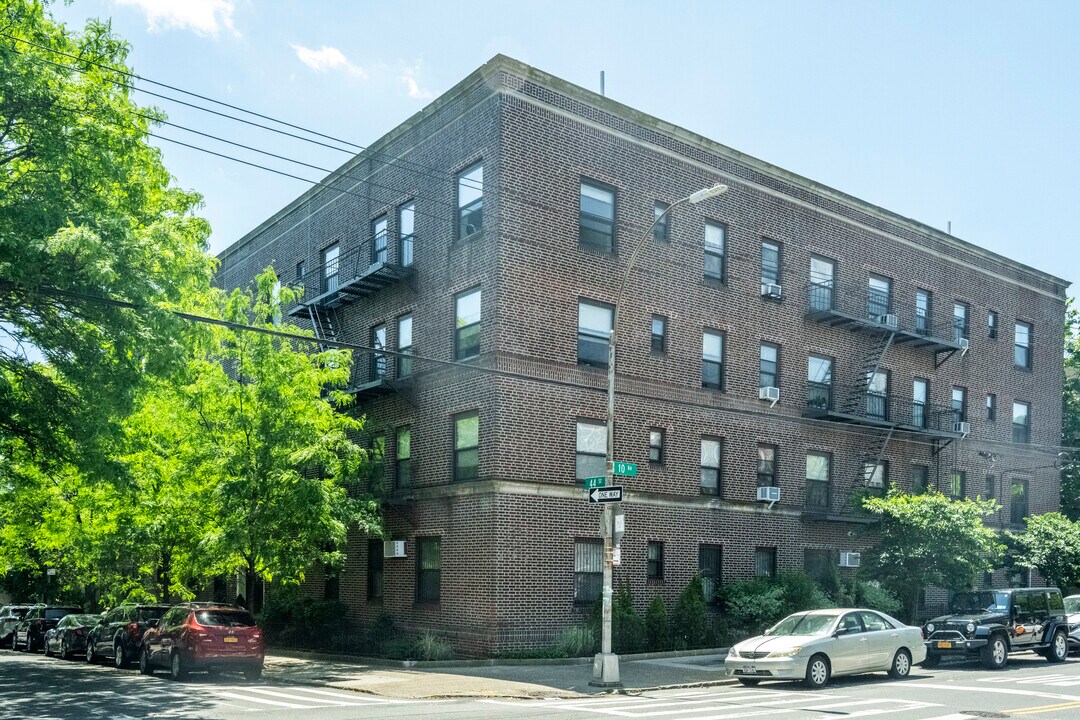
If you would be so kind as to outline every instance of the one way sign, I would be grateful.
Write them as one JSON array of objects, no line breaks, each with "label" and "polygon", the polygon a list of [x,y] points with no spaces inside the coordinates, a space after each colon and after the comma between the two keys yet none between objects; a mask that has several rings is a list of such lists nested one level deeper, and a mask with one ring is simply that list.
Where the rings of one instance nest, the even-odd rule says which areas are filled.
[{"label": "one way sign", "polygon": [[590,503],[604,503],[621,502],[623,498],[623,486],[609,486],[611,487],[595,488],[591,490],[588,495]]}]

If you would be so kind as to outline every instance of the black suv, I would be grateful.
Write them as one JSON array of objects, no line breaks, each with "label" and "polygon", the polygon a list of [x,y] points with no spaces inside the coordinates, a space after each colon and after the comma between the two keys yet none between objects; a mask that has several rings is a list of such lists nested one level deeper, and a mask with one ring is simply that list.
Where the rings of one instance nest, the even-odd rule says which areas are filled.
[{"label": "black suv", "polygon": [[160,619],[171,606],[167,605],[150,605],[129,604],[116,607],[103,614],[100,620],[92,629],[88,637],[85,656],[88,664],[108,656],[117,668],[126,667],[130,661],[137,661],[141,653],[142,637],[151,622]]},{"label": "black suv", "polygon": [[30,608],[15,627],[12,649],[18,650],[20,645],[24,646],[26,651],[35,652],[44,647],[44,638],[47,631],[55,627],[62,618],[69,614],[82,612],[82,608],[74,607],[37,605]]},{"label": "black suv", "polygon": [[1017,588],[960,593],[954,597],[950,607],[954,613],[929,620],[922,628],[928,655],[923,663],[924,667],[935,667],[943,656],[970,656],[978,654],[983,665],[991,670],[1005,666],[1010,652],[1033,651],[1040,653],[1050,662],[1063,662],[1068,656],[1068,624],[1060,591],[1055,588]]}]

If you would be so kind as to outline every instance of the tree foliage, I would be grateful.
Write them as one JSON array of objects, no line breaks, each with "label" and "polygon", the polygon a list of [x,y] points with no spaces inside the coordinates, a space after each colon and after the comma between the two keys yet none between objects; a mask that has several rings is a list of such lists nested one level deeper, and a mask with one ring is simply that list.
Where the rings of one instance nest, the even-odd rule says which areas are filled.
[{"label": "tree foliage", "polygon": [[883,498],[866,498],[863,505],[868,511],[881,517],[877,545],[866,554],[866,573],[900,598],[908,621],[914,620],[920,589],[931,585],[959,591],[972,587],[980,574],[992,569],[1005,550],[995,532],[984,524],[983,519],[999,508],[994,500],[952,500],[938,492],[914,495],[893,489]]},{"label": "tree foliage", "polygon": [[1026,531],[1022,534],[1011,536],[1015,543],[1016,562],[1020,565],[1037,569],[1050,585],[1058,587],[1065,591],[1080,584],[1080,522],[1074,521],[1059,512],[1027,517]]},{"label": "tree foliage", "polygon": [[[1074,304],[1073,299],[1069,298],[1066,305],[1064,379],[1062,427],[1062,436],[1061,445],[1066,448],[1080,446],[1080,314]],[[1064,514],[1072,520],[1080,520],[1080,452],[1071,457],[1067,456],[1062,464],[1061,481],[1061,507]]]}]

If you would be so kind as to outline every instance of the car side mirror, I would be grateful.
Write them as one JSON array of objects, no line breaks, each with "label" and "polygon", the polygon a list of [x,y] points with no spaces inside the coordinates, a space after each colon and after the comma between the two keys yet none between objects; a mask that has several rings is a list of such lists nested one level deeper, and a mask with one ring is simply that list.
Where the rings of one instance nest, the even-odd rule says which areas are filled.
[{"label": "car side mirror", "polygon": [[769,629],[764,630],[763,635],[767,636],[771,635],[771,628]]}]

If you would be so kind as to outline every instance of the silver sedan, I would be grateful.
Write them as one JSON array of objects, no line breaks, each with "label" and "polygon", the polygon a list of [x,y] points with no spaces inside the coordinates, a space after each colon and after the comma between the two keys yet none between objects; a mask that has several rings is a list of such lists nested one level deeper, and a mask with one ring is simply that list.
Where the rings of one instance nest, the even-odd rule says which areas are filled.
[{"label": "silver sedan", "polygon": [[913,665],[924,661],[926,652],[920,628],[907,625],[883,613],[867,609],[852,608],[807,611],[791,615],[761,634],[730,647],[725,663],[726,671],[745,685],[756,685],[762,680],[801,680],[811,688],[823,688],[831,677],[884,670],[893,678],[907,678]]}]

